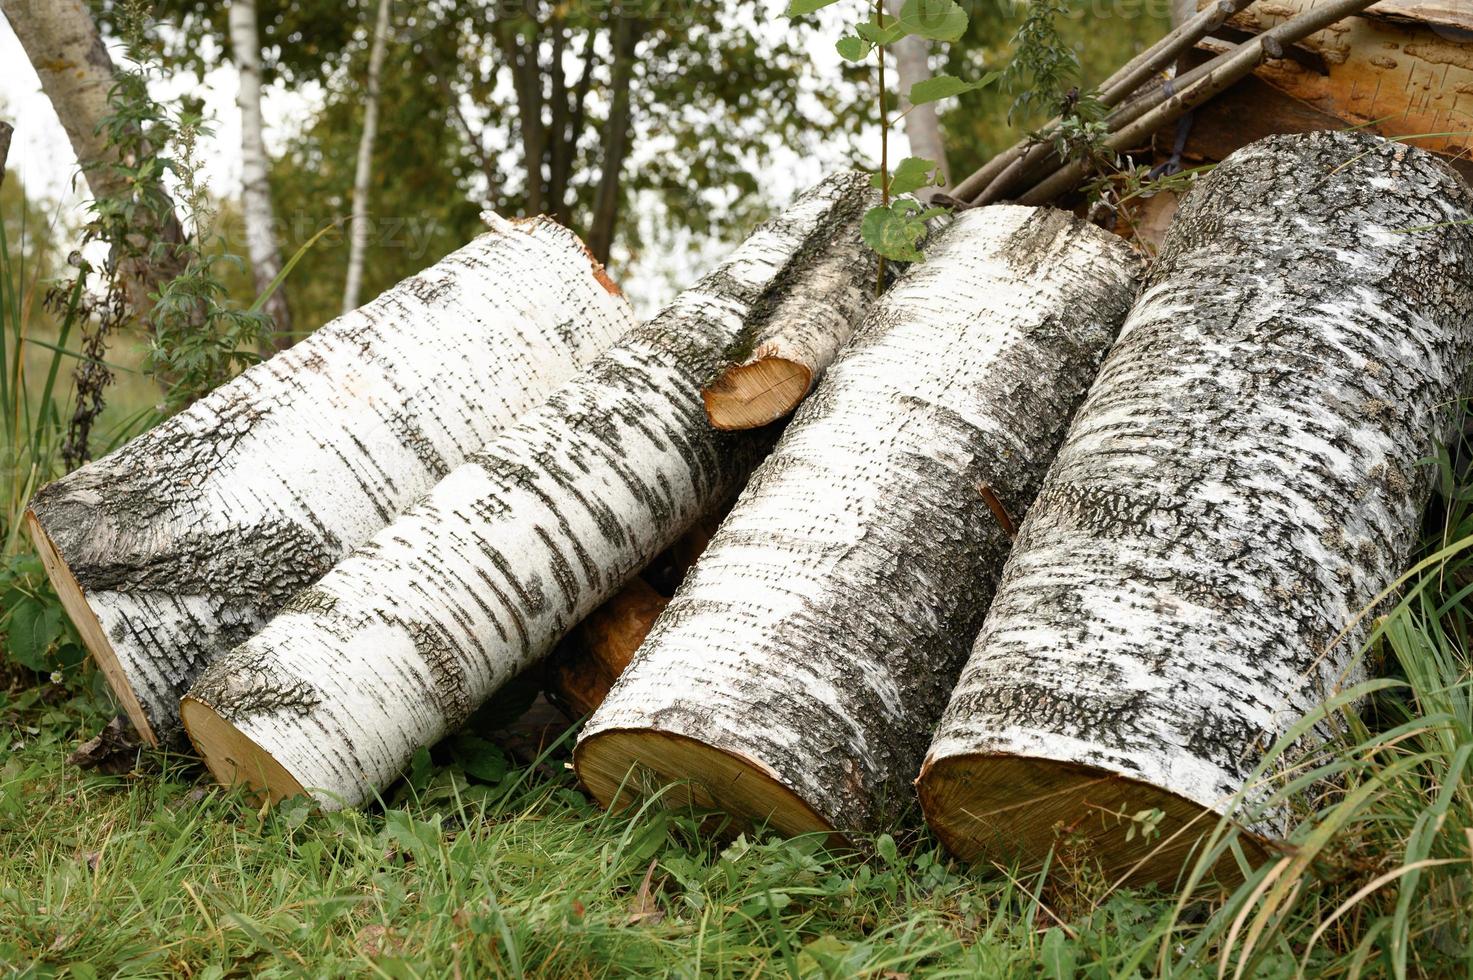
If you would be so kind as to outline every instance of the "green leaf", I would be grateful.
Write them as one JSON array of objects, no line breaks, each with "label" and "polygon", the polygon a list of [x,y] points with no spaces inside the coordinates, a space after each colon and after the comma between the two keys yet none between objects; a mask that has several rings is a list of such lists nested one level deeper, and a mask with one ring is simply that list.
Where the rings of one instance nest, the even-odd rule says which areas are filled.
[{"label": "green leaf", "polygon": [[864,38],[852,34],[839,39],[836,43],[836,50],[843,59],[850,61],[859,61],[865,58],[874,47],[872,43]]},{"label": "green leaf", "polygon": [[891,177],[890,186],[891,193],[897,195],[908,194],[923,187],[942,184],[943,180],[939,173],[939,165],[931,160],[909,156],[899,164]]},{"label": "green leaf", "polygon": [[860,23],[854,26],[856,33],[873,44],[879,46],[887,45],[905,36],[904,29],[899,21],[891,19],[883,29],[877,26],[873,21]]},{"label": "green leaf", "polygon": [[791,17],[797,17],[818,11],[837,2],[837,0],[791,0],[784,16]]},{"label": "green leaf", "polygon": [[463,734],[454,739],[451,748],[453,758],[461,770],[468,775],[485,782],[494,784],[500,782],[509,769],[506,757],[499,747],[487,740],[476,736]]},{"label": "green leaf", "polygon": [[[916,220],[903,208],[878,206],[866,212],[861,225],[861,235],[866,244],[879,255],[895,261],[922,261],[924,257],[916,248],[926,231],[924,222]],[[914,201],[894,202],[898,205],[915,205]]]},{"label": "green leaf", "polygon": [[886,864],[892,867],[898,865],[899,861],[898,849],[892,836],[888,834],[881,834],[876,841],[876,853]]},{"label": "green leaf", "polygon": [[967,12],[953,0],[906,0],[900,15],[900,26],[905,34],[938,41],[955,42],[963,36],[968,24]]},{"label": "green leaf", "polygon": [[925,104],[984,88],[990,85],[1000,77],[1001,72],[992,72],[980,79],[968,82],[950,75],[941,74],[914,84],[908,94],[909,101],[914,105]]},{"label": "green leaf", "polygon": [[12,608],[6,633],[8,645],[15,660],[30,669],[39,672],[49,672],[53,666],[46,657],[52,645],[62,634],[61,612],[58,606],[45,604],[28,597]]},{"label": "green leaf", "polygon": [[1056,925],[1046,932],[1042,944],[1040,959],[1044,975],[1051,980],[1071,980],[1075,973],[1076,964],[1075,951],[1069,944],[1067,935]]}]

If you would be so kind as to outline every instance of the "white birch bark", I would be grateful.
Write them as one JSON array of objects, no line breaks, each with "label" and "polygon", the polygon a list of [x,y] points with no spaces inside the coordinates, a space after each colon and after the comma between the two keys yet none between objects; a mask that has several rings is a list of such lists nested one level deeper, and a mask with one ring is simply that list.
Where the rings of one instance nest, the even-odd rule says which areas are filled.
[{"label": "white birch bark", "polygon": [[507,424],[608,348],[635,321],[628,305],[574,234],[546,219],[513,223],[494,218],[496,229],[236,379],[118,451],[39,491],[31,502],[33,533],[69,611],[141,733],[155,743],[178,734],[177,700],[208,661],[249,637],[290,597],[312,583]]},{"label": "white birch bark", "polygon": [[[1232,155],[1186,197],[1138,302],[1083,406],[1018,538],[993,606],[935,737],[918,784],[927,819],[948,847],[963,857],[1042,858],[1059,822],[1093,838],[1105,869],[1168,879],[1247,779],[1268,744],[1350,678],[1370,617],[1335,644],[1336,634],[1405,568],[1435,472],[1427,465],[1457,420],[1473,353],[1473,194],[1428,152],[1358,134],[1319,133],[1266,139]],[[1159,839],[1127,841],[1127,815],[1150,807],[1164,811]]]},{"label": "white birch bark", "polygon": [[[211,770],[225,783],[243,779],[277,798],[305,789],[325,805],[357,805],[398,775],[415,751],[451,732],[498,687],[546,654],[563,634],[615,592],[696,520],[727,501],[774,438],[770,432],[724,434],[708,426],[698,388],[736,336],[772,310],[774,296],[800,292],[822,305],[873,261],[859,239],[859,222],[868,199],[866,174],[831,177],[757,232],[718,268],[438,484],[428,496],[294,601],[260,633],[211,666],[183,702],[184,722]],[[823,256],[832,249],[849,255],[845,276],[836,278]]]},{"label": "white birch bark", "polygon": [[626,671],[585,729],[574,756],[581,779],[607,805],[621,787],[640,788],[648,781],[628,778],[632,766],[655,774],[657,783],[689,779],[700,802],[784,832],[875,830],[892,822],[912,797],[909,786],[985,611],[1011,541],[987,496],[1021,517],[1134,296],[1141,263],[1122,240],[1058,210],[998,206],[964,212],[928,244],[926,262],[912,266],[876,305],[757,473]]},{"label": "white birch bark", "polygon": [[[231,0],[228,16],[233,58],[239,77],[237,100],[242,126],[242,206],[246,243],[257,295],[263,293],[282,270],[282,262],[275,232],[275,218],[269,182],[269,165],[263,137],[261,63],[256,0]],[[292,328],[284,283],[267,300],[263,310],[273,319],[274,345],[287,346]]]},{"label": "white birch bark", "polygon": [[379,0],[368,61],[363,125],[358,148],[353,191],[350,233],[350,250],[344,289],[343,310],[346,314],[359,305],[368,241],[369,201],[372,164],[379,110],[381,73],[390,21],[391,0]]},{"label": "white birch bark", "polygon": [[[936,102],[913,106],[907,96],[913,86],[932,77],[929,60],[930,43],[917,36],[908,36],[888,47],[895,57],[895,66],[900,82],[900,96],[898,110],[904,117],[904,127],[912,156],[933,161],[938,164],[943,181],[942,186],[921,188],[914,193],[919,200],[928,201],[937,191],[950,189],[951,181],[945,146],[940,129]],[[886,7],[893,17],[899,18],[904,0],[886,0]]]}]

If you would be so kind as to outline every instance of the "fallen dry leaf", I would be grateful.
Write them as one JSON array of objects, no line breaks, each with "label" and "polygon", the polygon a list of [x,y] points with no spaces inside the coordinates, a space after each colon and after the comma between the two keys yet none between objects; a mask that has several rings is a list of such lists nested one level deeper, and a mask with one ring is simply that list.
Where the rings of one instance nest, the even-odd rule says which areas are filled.
[{"label": "fallen dry leaf", "polygon": [[131,771],[136,764],[140,743],[131,725],[124,716],[117,716],[95,737],[81,745],[67,757],[67,763],[83,769],[94,769],[110,775],[120,775]]},{"label": "fallen dry leaf", "polygon": [[631,906],[631,913],[625,920],[624,925],[657,925],[665,916],[654,897],[652,891],[653,875],[657,865],[657,859],[651,859],[649,866]]}]

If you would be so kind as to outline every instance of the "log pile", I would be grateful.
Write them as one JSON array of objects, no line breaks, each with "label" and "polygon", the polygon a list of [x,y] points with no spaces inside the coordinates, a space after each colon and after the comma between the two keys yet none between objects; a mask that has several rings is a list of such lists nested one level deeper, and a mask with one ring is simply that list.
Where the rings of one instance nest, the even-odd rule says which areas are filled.
[{"label": "log pile", "polygon": [[[1473,193],[1437,154],[1363,133],[1275,136],[1231,153],[1185,197],[1149,270],[1123,240],[1068,212],[1009,203],[971,207],[932,231],[925,261],[899,271],[876,300],[875,263],[858,230],[875,197],[866,174],[837,174],[804,194],[662,312],[642,325],[575,236],[548,221],[493,222],[493,232],[238,379],[118,452],[38,492],[27,520],[54,584],[139,732],[160,744],[184,729],[215,777],[277,799],[306,793],[326,807],[364,804],[514,677],[539,679],[570,719],[591,715],[573,756],[579,777],[600,802],[618,807],[654,790],[730,813],[742,825],[847,838],[894,827],[917,801],[946,846],[967,859],[1041,861],[1062,829],[1088,839],[1109,873],[1170,880],[1220,815],[1248,821],[1255,841],[1283,831],[1250,779],[1265,744],[1353,676],[1363,629],[1344,629],[1407,563],[1432,477],[1421,465],[1449,434],[1473,364]],[[1361,42],[1336,61],[1331,13],[1366,11],[1347,31],[1461,30],[1461,7],[1417,22],[1404,1],[1219,1],[1126,67],[1108,86],[1124,134],[1185,106],[1238,70],[1269,86],[1292,51],[1326,61],[1329,92]],[[1028,142],[1002,155],[969,191],[980,201],[1069,195],[1069,165]],[[1185,75],[1177,95],[1143,96],[1159,70],[1222,30],[1242,36]],[[1128,834],[1129,816],[1160,810],[1159,834]],[[1430,39],[1394,42],[1410,62],[1436,54]]]},{"label": "log pile", "polygon": [[456,730],[475,708],[507,681],[539,662],[568,630],[621,588],[686,529],[728,500],[772,442],[771,430],[721,433],[705,417],[699,391],[740,337],[762,330],[764,317],[798,304],[829,308],[865,295],[873,261],[859,239],[859,220],[873,198],[867,175],[847,173],[823,182],[746,241],[720,266],[650,321],[633,329],[583,372],[439,482],[427,496],[286,606],[264,629],[207,668],[183,700],[182,718],[196,747],[221,782],[247,782],[275,799],[307,792],[325,806],[358,805],[397,777],[417,750]]}]

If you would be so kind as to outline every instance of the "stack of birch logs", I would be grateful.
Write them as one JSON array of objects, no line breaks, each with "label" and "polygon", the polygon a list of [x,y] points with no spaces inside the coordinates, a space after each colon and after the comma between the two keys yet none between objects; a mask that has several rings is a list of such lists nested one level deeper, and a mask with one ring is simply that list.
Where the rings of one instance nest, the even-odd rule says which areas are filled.
[{"label": "stack of birch logs", "polygon": [[[1119,238],[1059,210],[1002,204],[960,211],[879,297],[858,226],[875,195],[865,174],[839,174],[812,188],[653,319],[635,326],[621,297],[571,234],[543,220],[508,223],[239,379],[129,446],[38,493],[30,525],[69,610],[140,732],[163,743],[184,728],[215,777],[279,798],[307,793],[326,807],[364,804],[515,675],[551,662],[569,711],[591,713],[573,754],[580,780],[606,806],[627,806],[651,794],[722,810],[742,825],[845,839],[895,826],[916,804],[947,846],[966,859],[1041,859],[1063,831],[1088,838],[1107,871],[1154,881],[1175,877],[1221,814],[1248,823],[1247,850],[1283,830],[1255,780],[1265,746],[1357,674],[1363,609],[1394,580],[1410,556],[1433,477],[1426,465],[1454,428],[1473,362],[1473,192],[1431,154],[1360,133],[1268,138],[1231,156],[1187,196],[1150,268]],[[669,599],[639,577],[659,554],[685,580]],[[1129,814],[1159,810],[1158,834],[1129,833]]]}]

